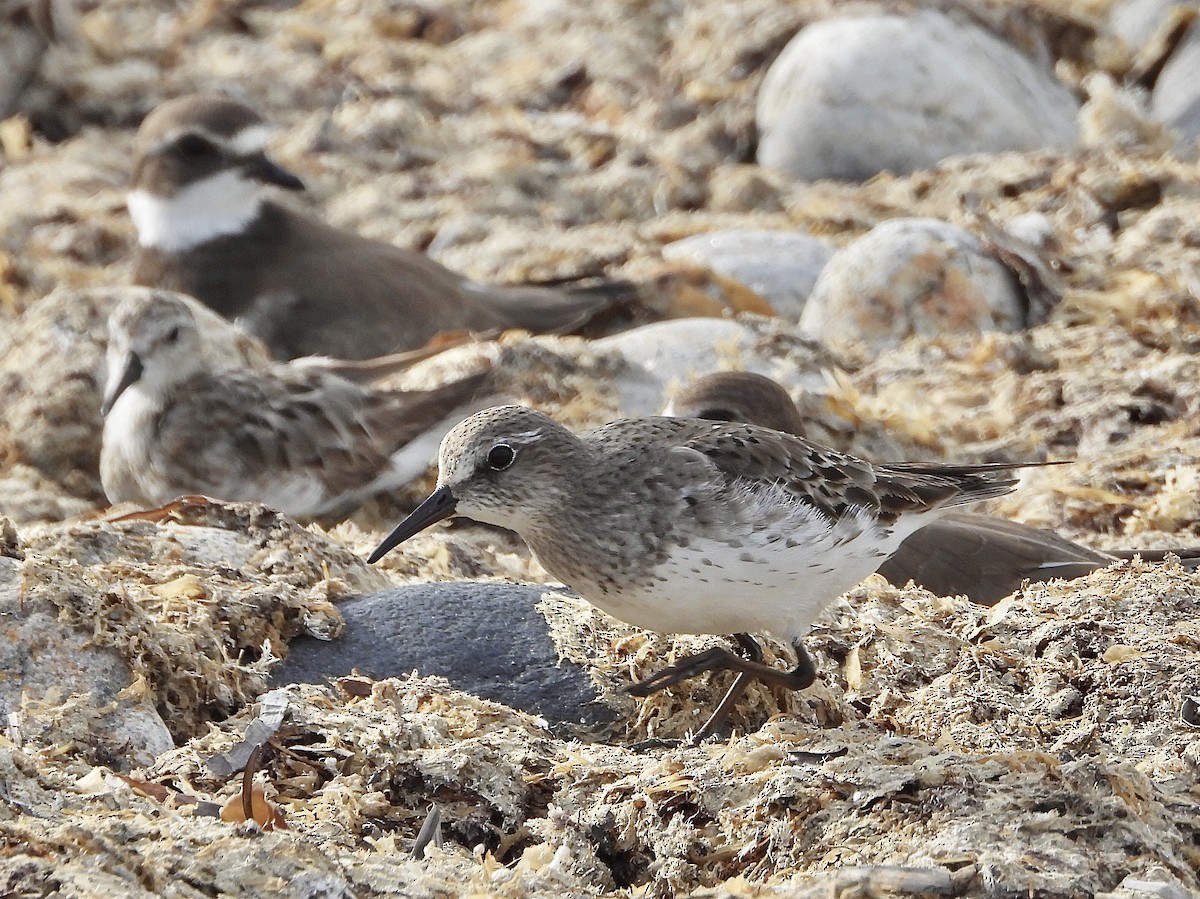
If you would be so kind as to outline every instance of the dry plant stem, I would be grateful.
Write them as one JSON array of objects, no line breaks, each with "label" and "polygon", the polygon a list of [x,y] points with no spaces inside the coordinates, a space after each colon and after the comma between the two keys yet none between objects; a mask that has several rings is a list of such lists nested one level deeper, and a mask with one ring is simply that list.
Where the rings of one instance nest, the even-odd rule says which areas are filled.
[{"label": "dry plant stem", "polygon": [[442,817],[438,805],[432,804],[415,839],[412,849],[413,858],[420,859],[424,858],[425,849],[431,844],[439,847],[442,845],[441,830]]},{"label": "dry plant stem", "polygon": [[267,744],[263,743],[254,748],[247,760],[242,779],[242,801],[245,820],[254,821],[253,808],[253,779],[265,752]]}]

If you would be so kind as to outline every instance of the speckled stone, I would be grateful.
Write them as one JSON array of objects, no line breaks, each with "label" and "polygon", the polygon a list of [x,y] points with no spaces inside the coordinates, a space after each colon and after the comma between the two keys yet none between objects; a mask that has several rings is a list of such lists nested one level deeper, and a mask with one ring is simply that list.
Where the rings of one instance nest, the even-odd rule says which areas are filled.
[{"label": "speckled stone", "polygon": [[1025,324],[1025,299],[1017,279],[1009,269],[986,253],[976,237],[949,223],[932,219],[895,219],[879,225],[835,255],[822,272],[800,320],[801,330],[839,350],[858,345],[874,350],[897,343],[910,335],[958,334],[994,330],[1015,331]]},{"label": "speckled stone", "polygon": [[[0,726],[21,722],[20,710],[24,702],[60,701],[74,694],[87,694],[91,699],[77,714],[90,720],[92,726],[103,726],[113,759],[136,765],[149,764],[157,755],[174,747],[171,735],[149,696],[139,690],[125,692],[133,679],[129,666],[116,650],[96,643],[90,630],[66,628],[58,621],[58,609],[40,597],[24,595],[21,565],[17,560],[0,556],[0,673]],[[78,722],[64,723],[64,729]]]}]

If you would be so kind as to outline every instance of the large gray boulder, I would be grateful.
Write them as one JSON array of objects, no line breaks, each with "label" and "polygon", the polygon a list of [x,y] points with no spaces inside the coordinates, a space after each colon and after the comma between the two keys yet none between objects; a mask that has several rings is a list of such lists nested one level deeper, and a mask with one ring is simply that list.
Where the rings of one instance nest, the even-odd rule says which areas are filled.
[{"label": "large gray boulder", "polygon": [[929,167],[944,158],[958,154],[1071,147],[1077,141],[1076,102],[1067,89],[1018,50],[980,28],[929,10],[913,16],[879,15],[830,19],[807,27],[792,40],[769,70],[758,97],[759,164],[787,171],[800,179],[864,180],[886,169],[901,175]]}]

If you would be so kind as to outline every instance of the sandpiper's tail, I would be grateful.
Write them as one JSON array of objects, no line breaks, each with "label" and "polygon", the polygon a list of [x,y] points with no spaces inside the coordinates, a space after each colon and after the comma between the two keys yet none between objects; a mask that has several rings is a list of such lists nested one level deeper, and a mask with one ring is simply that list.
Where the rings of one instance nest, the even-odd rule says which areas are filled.
[{"label": "sandpiper's tail", "polygon": [[535,333],[569,333],[587,324],[597,317],[635,302],[639,296],[636,285],[629,281],[607,280],[599,282],[512,286],[500,287],[488,284],[489,301],[495,312],[506,319],[509,326],[522,328]]},{"label": "sandpiper's tail", "polygon": [[892,463],[874,466],[880,498],[881,513],[886,517],[894,518],[906,512],[953,508],[1001,496],[1011,492],[1018,479],[1011,473],[1023,468],[1070,463],[1068,462],[955,464],[935,463]]}]

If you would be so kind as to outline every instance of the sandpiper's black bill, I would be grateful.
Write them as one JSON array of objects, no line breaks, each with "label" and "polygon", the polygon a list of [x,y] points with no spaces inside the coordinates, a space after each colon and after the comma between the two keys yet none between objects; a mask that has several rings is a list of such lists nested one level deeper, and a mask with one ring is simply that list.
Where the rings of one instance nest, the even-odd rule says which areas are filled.
[{"label": "sandpiper's black bill", "polygon": [[377,561],[402,542],[430,526],[454,515],[456,507],[456,500],[448,487],[443,486],[438,488],[392,531],[389,535],[369,556],[368,563],[373,563]]},{"label": "sandpiper's black bill", "polygon": [[258,154],[252,158],[247,167],[249,175],[257,180],[289,190],[304,190],[304,183],[300,178],[276,163],[264,154]]},{"label": "sandpiper's black bill", "polygon": [[101,407],[101,413],[106,416],[122,393],[129,387],[140,379],[143,373],[143,363],[138,355],[131,353],[128,358],[120,379],[109,396],[105,397]]}]

